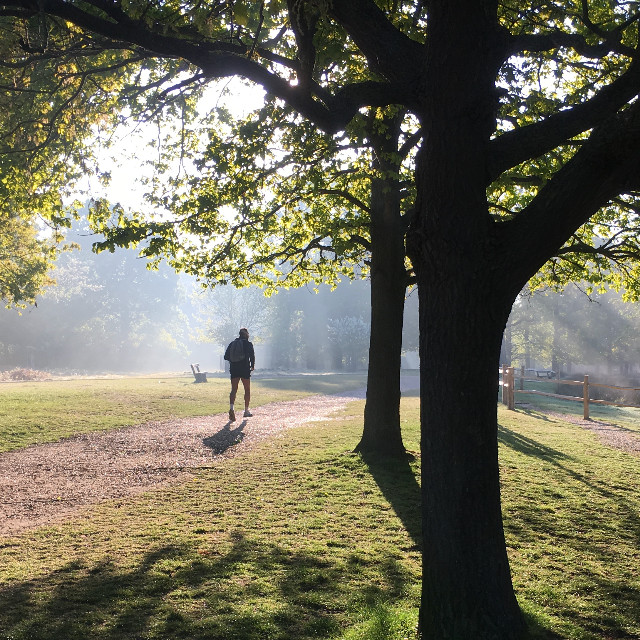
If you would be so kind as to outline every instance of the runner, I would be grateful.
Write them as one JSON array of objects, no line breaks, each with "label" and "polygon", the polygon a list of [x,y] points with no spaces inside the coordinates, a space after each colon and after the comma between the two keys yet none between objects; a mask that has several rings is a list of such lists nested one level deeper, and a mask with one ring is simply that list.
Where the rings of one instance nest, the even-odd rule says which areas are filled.
[{"label": "runner", "polygon": [[255,357],[253,345],[249,340],[249,332],[245,327],[239,330],[239,337],[228,345],[224,355],[224,359],[230,362],[230,372],[231,384],[229,418],[230,422],[234,422],[236,418],[234,405],[240,380],[242,380],[244,391],[244,417],[251,417],[250,404],[250,376],[255,367]]}]

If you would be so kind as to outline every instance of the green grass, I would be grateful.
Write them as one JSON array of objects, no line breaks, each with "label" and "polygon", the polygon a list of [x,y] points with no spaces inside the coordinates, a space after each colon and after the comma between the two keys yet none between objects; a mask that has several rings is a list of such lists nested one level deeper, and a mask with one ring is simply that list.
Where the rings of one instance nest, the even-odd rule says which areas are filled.
[{"label": "green grass", "polygon": [[[348,417],[352,407],[343,420],[296,429],[234,459],[220,462],[215,469],[200,472],[188,482],[138,497],[96,506],[61,526],[47,528],[0,542],[0,564],[3,568],[0,592],[0,627],[10,639],[110,639],[159,638],[282,639],[340,638],[378,618],[378,627],[393,624],[400,630],[415,624],[420,570],[418,488],[413,469],[406,464],[394,469],[365,464],[360,457],[351,453],[361,429],[360,420]],[[417,449],[417,406],[413,400],[407,443]],[[362,401],[354,409],[361,413]]]},{"label": "green grass", "polygon": [[595,434],[580,427],[538,414],[501,410],[499,435],[503,506],[506,534],[515,587],[521,604],[535,626],[557,633],[559,637],[586,640],[640,637],[640,527],[639,458],[600,444]]},{"label": "green grass", "polygon": [[[597,404],[591,403],[589,409],[590,419],[612,423],[640,435],[640,409]],[[553,411],[583,418],[583,402],[581,397],[576,400],[566,400],[545,396],[516,392],[515,399],[517,404],[530,405],[535,413],[537,409],[545,411]],[[535,386],[537,390],[556,394],[556,382],[538,382]],[[575,386],[565,393],[578,395],[582,393],[581,386]]]},{"label": "green grass", "polygon": [[[228,410],[229,381],[227,376],[211,377],[206,384],[194,384],[192,377],[175,377],[140,377],[121,379],[86,379],[38,382],[0,383],[0,452],[23,447],[33,444],[56,441],[74,434],[115,428],[174,417],[186,417],[216,414]],[[285,400],[290,400],[314,393],[332,393],[366,386],[366,376],[330,374],[291,377],[281,376],[276,378],[259,375],[252,380],[252,406]],[[241,387],[238,398],[244,397]]]},{"label": "green grass", "polygon": [[[133,498],[105,503],[82,512],[66,523],[0,541],[0,639],[29,640],[256,639],[400,640],[414,636],[420,587],[419,459],[393,467],[365,462],[351,452],[362,431],[362,401],[351,405],[338,420],[296,428],[235,458],[226,460],[182,483]],[[516,592],[535,639],[603,640],[640,637],[640,529],[639,458],[602,446],[594,433],[535,412],[501,410],[499,436],[505,532]],[[418,398],[407,397],[402,400],[402,427],[407,448],[418,454]],[[271,390],[282,397],[274,382]]]}]

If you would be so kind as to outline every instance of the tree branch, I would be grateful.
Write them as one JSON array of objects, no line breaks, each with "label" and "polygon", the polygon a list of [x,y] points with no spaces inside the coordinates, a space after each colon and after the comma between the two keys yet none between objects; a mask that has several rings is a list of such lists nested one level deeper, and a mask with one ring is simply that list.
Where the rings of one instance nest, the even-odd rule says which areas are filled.
[{"label": "tree branch", "polygon": [[638,95],[640,88],[640,62],[634,61],[623,75],[608,86],[602,89],[588,101],[557,113],[538,123],[505,133],[491,141],[489,145],[488,172],[488,179],[491,183],[506,170],[532,158],[538,157],[564,143],[576,136],[600,124],[614,112]]},{"label": "tree branch", "polygon": [[532,264],[538,268],[542,267],[548,256],[556,254],[573,233],[603,206],[619,195],[640,186],[640,103],[636,102],[626,111],[611,118],[595,130],[574,156],[539,192],[529,205],[510,221],[495,223],[504,242],[505,259],[515,271],[522,270],[522,287],[528,278]]},{"label": "tree branch", "polygon": [[343,190],[337,189],[319,189],[318,193],[325,195],[332,195],[337,196],[343,199],[365,212],[369,213],[371,212],[370,208],[364,203],[360,200],[348,192]]},{"label": "tree branch", "polygon": [[620,35],[617,31],[606,34],[604,41],[598,44],[589,44],[581,34],[571,34],[557,30],[544,34],[523,34],[511,38],[509,52],[512,56],[528,52],[538,53],[563,48],[572,49],[582,56],[587,58],[602,59],[613,52],[626,57],[633,58],[637,57],[638,52],[633,48],[623,45],[620,41]]},{"label": "tree branch", "polygon": [[375,2],[371,0],[333,0],[330,6],[330,13],[349,34],[366,57],[372,69],[391,82],[413,85],[417,88],[418,77],[423,69],[425,58],[425,50],[424,45],[410,38],[395,28]]},{"label": "tree branch", "polygon": [[[207,43],[196,43],[180,37],[157,32],[144,21],[131,19],[116,4],[93,0],[93,5],[105,12],[102,16],[83,10],[77,5],[61,0],[14,0],[4,4],[5,10],[11,7],[34,13],[42,11],[72,23],[95,34],[111,39],[116,49],[122,47],[123,42],[135,45],[160,57],[181,58],[200,68],[204,76],[211,79],[238,75],[259,84],[269,93],[282,99],[320,128],[330,133],[341,131],[362,106],[381,106],[408,99],[413,91],[413,85],[407,85],[407,79],[415,80],[415,67],[407,62],[406,58],[399,62],[385,50],[386,57],[396,61],[388,68],[397,71],[404,81],[390,83],[367,81],[345,86],[332,97],[312,83],[308,88],[293,85],[255,60],[247,57],[248,48],[223,42]],[[393,28],[378,9],[375,22],[402,45],[404,51],[411,51],[413,57],[421,47]],[[359,0],[358,4],[376,7],[368,0]],[[347,10],[349,20],[354,20],[353,11]],[[296,63],[286,59],[288,69]],[[256,54],[262,53],[258,46]],[[413,69],[409,75],[406,69]]]}]

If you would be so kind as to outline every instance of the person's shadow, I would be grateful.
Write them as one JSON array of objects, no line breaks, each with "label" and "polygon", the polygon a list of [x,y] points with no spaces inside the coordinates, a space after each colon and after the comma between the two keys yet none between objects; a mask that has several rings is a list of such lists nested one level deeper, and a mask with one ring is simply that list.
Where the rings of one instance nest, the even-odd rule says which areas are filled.
[{"label": "person's shadow", "polygon": [[219,431],[213,435],[203,439],[203,444],[212,450],[216,454],[221,454],[231,447],[242,442],[245,434],[243,430],[247,423],[247,420],[243,420],[233,429],[230,428],[233,423],[229,422]]}]

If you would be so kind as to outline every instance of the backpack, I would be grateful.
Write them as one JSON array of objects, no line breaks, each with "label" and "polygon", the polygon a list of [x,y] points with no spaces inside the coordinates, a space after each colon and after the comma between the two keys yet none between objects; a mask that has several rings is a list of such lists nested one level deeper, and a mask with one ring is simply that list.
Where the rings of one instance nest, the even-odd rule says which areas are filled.
[{"label": "backpack", "polygon": [[245,359],[245,353],[243,341],[241,338],[237,338],[231,342],[228,348],[228,359],[230,363],[240,362]]}]

